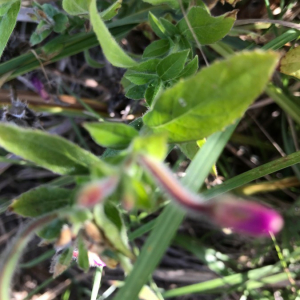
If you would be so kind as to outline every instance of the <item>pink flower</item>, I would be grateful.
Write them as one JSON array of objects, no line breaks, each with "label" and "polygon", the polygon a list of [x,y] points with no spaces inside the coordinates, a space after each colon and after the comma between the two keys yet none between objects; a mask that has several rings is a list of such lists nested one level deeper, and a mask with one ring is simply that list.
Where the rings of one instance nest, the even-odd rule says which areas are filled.
[{"label": "pink flower", "polygon": [[[88,251],[88,255],[89,263],[90,267],[105,267],[106,265],[100,258],[97,254],[92,252]],[[78,250],[74,250],[73,253],[73,259],[77,261],[78,255]]]}]

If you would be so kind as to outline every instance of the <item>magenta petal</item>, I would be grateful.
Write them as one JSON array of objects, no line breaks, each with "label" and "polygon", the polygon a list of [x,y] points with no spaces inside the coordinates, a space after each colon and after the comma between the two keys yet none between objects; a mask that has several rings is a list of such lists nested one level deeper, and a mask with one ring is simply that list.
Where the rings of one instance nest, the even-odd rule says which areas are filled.
[{"label": "magenta petal", "polygon": [[50,96],[46,91],[43,84],[38,78],[37,76],[32,76],[31,81],[36,90],[39,94],[45,101],[49,101],[50,100]]},{"label": "magenta petal", "polygon": [[268,236],[270,231],[276,235],[282,228],[284,223],[281,215],[272,209],[255,202],[241,200],[229,195],[224,195],[222,200],[214,200],[207,202],[208,213],[215,223],[222,227],[227,227],[231,228],[236,232],[246,233],[255,236]]},{"label": "magenta petal", "polygon": [[[88,251],[88,255],[89,263],[90,267],[105,267],[106,265],[100,258],[97,254],[92,252]],[[74,250],[73,252],[73,256],[72,258],[77,261],[78,257],[78,250]]]}]

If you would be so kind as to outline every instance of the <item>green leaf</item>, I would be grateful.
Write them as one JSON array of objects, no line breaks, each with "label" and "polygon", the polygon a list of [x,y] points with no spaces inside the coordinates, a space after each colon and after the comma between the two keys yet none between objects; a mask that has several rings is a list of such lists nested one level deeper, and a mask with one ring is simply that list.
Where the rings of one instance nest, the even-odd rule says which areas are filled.
[{"label": "green leaf", "polygon": [[132,145],[133,150],[137,153],[142,153],[149,156],[154,157],[161,161],[164,159],[167,153],[167,136],[164,134],[155,134],[151,135],[139,136],[133,140]]},{"label": "green leaf", "polygon": [[[228,34],[234,23],[236,19],[237,10],[233,11],[217,17],[212,17],[208,11],[204,8],[200,7],[192,7],[187,14],[187,17],[192,28],[200,44],[204,45],[207,44],[211,44],[221,39]],[[192,33],[184,18],[183,18],[178,22],[177,27],[182,35],[186,37],[190,40],[195,40]]]},{"label": "green leaf", "polygon": [[[118,291],[113,300],[133,299],[137,299],[139,292],[144,284],[148,281],[151,274],[155,269],[170,244],[173,237],[181,223],[185,215],[185,211],[174,205],[168,204],[155,222],[154,228],[143,247],[141,252],[136,261],[132,272],[126,277],[124,286]],[[216,161],[236,126],[229,126],[225,132],[215,134],[210,137],[209,138],[204,146],[197,154],[195,158],[189,166],[183,179],[183,184],[189,189],[196,192],[200,189],[212,166]]]},{"label": "green leaf", "polygon": [[160,21],[161,23],[165,29],[165,33],[170,37],[172,37],[180,34],[180,32],[176,26],[166,19],[164,18],[160,18]]},{"label": "green leaf", "polygon": [[83,149],[61,137],[38,130],[26,129],[7,124],[0,124],[0,145],[8,151],[20,156],[56,173],[68,175],[84,174],[88,173],[91,166],[99,168],[103,170],[107,167],[101,160],[89,152]]},{"label": "green leaf", "polygon": [[180,73],[178,76],[178,78],[186,78],[191,76],[195,74],[198,70],[198,56],[196,55],[184,68]]},{"label": "green leaf", "polygon": [[178,145],[180,149],[188,159],[192,160],[197,153],[199,149],[199,147],[195,141],[191,141],[193,142],[182,143]]},{"label": "green leaf", "polygon": [[172,79],[177,77],[183,69],[188,55],[189,54],[189,50],[185,50],[183,51],[171,54],[160,61],[160,62],[157,66],[157,73],[160,78],[164,81]]},{"label": "green leaf", "polygon": [[125,95],[125,96],[130,99],[137,100],[143,99],[145,95],[145,91],[146,91],[148,85],[146,84],[144,85],[133,85],[131,88],[130,87]]},{"label": "green leaf", "polygon": [[71,246],[70,248],[64,250],[60,256],[58,261],[59,261],[60,264],[64,266],[69,267],[69,265],[70,265],[72,261],[73,251],[74,250]]},{"label": "green leaf", "polygon": [[161,23],[157,18],[155,15],[150,12],[149,11],[148,19],[151,27],[155,34],[162,39],[166,39],[167,37],[167,35],[165,33],[165,29]]},{"label": "green leaf", "polygon": [[62,4],[63,8],[68,14],[73,15],[81,15],[88,14],[89,12],[89,6],[91,2],[91,0],[63,0]]},{"label": "green leaf", "polygon": [[[11,4],[11,5],[8,10],[6,5],[6,8],[5,6],[6,13],[2,16],[0,18],[0,59],[6,46],[11,34],[12,33],[17,21],[17,17],[20,9],[21,3],[21,1],[17,1]],[[6,2],[0,3],[1,4],[7,4],[8,2],[4,1]]]},{"label": "green leaf", "polygon": [[178,0],[143,0],[143,1],[151,4],[154,5],[168,4],[171,7],[175,9],[178,9],[179,8],[179,4]]},{"label": "green leaf", "polygon": [[82,234],[79,234],[78,237],[77,241],[78,251],[78,266],[83,270],[86,272],[88,271],[90,266],[89,263],[88,253],[84,242]]},{"label": "green leaf", "polygon": [[89,9],[90,15],[90,19],[99,42],[102,48],[104,54],[107,59],[112,65],[117,67],[126,68],[131,67],[137,64],[133,59],[128,56],[118,44],[109,31],[102,20],[98,13],[96,4],[96,0],[92,0]]},{"label": "green leaf", "polygon": [[102,20],[106,21],[111,19],[115,16],[116,16],[118,12],[122,5],[122,0],[118,0],[115,2],[107,8],[107,9],[100,13]]},{"label": "green leaf", "polygon": [[156,77],[158,76],[155,74],[144,73],[132,71],[133,70],[128,70],[124,75],[125,79],[126,78],[133,83],[137,85],[143,85],[149,83],[149,81],[150,81]]},{"label": "green leaf", "polygon": [[5,15],[6,15],[12,4],[12,3],[10,0],[8,3],[4,4],[0,4],[0,17],[1,17]]},{"label": "green leaf", "polygon": [[288,51],[288,52],[282,59],[280,63],[280,71],[285,74],[296,77],[296,78],[300,79],[300,48],[299,46],[297,47],[292,49]]},{"label": "green leaf", "polygon": [[95,68],[103,68],[105,65],[101,63],[100,63],[93,59],[90,55],[89,50],[84,50],[84,57],[86,62],[90,67]]},{"label": "green leaf", "polygon": [[170,44],[169,40],[165,39],[161,39],[153,42],[148,46],[146,48],[143,53],[143,58],[147,58],[154,57],[162,56],[167,53],[170,49]]},{"label": "green leaf", "polygon": [[104,122],[99,123],[84,123],[84,127],[90,134],[96,143],[102,146],[107,147],[119,149],[126,148],[130,143],[133,138],[138,135],[138,131],[137,131],[132,127],[128,125],[120,123]]},{"label": "green leaf", "polygon": [[28,191],[20,195],[20,196],[13,200],[13,203],[9,206],[8,210],[17,214],[27,217],[37,217],[41,215],[69,205],[70,203],[70,190],[61,188],[47,187],[42,186]]},{"label": "green leaf", "polygon": [[129,258],[133,258],[133,255],[129,247],[127,234],[125,226],[118,210],[112,203],[108,202],[104,204],[99,204],[95,206],[94,211],[94,216],[96,223],[103,231],[106,237],[111,243],[115,249],[122,253]]},{"label": "green leaf", "polygon": [[43,19],[38,25],[36,28],[35,32],[33,32],[30,38],[30,42],[31,46],[38,44],[48,37],[52,31],[51,29],[48,29],[49,27],[45,20],[44,22]]},{"label": "green leaf", "polygon": [[157,58],[154,58],[141,62],[137,65],[133,67],[130,68],[130,70],[138,72],[145,73],[156,74],[156,70],[157,66],[160,61],[161,60]]},{"label": "green leaf", "polygon": [[71,248],[64,249],[62,253],[56,256],[54,256],[50,270],[50,272],[53,272],[53,277],[55,278],[64,272],[70,265],[72,261],[73,253],[73,247],[69,247]]},{"label": "green leaf", "polygon": [[41,7],[43,11],[49,18],[53,18],[55,15],[59,13],[59,12],[53,5],[45,3]]},{"label": "green leaf", "polygon": [[0,0],[0,6],[8,4],[10,4],[10,5],[20,0]]},{"label": "green leaf", "polygon": [[138,65],[127,70],[122,79],[123,86],[127,85],[124,81],[124,77],[135,84],[139,85],[148,84],[150,80],[156,77],[157,77],[156,70],[157,64],[158,64],[160,60],[155,58],[156,59],[150,59],[141,63],[138,64]]},{"label": "green leaf", "polygon": [[145,94],[145,98],[147,102],[148,105],[151,106],[153,102],[159,93],[162,92],[163,88],[163,81],[158,78],[153,80],[152,80],[149,84],[146,90]]},{"label": "green leaf", "polygon": [[65,30],[67,29],[68,23],[68,18],[65,14],[61,13],[59,13],[54,16],[53,17],[54,22],[55,20],[55,24],[53,28],[53,31],[57,33],[61,33]]},{"label": "green leaf", "polygon": [[263,90],[271,75],[275,67],[278,60],[278,55],[273,52],[267,52],[256,51],[252,52],[242,52],[223,61],[216,62],[209,67],[203,69],[194,76],[180,82],[160,95],[156,101],[151,111],[143,117],[144,124],[151,128],[153,132],[161,132],[168,133],[170,142],[180,143],[202,139],[217,131],[221,130],[228,125],[241,116],[247,108]]},{"label": "green leaf", "polygon": [[43,229],[39,230],[36,234],[41,238],[50,241],[52,241],[58,238],[61,232],[61,230],[63,226],[66,222],[65,220],[58,219],[54,219],[50,224],[46,225]]}]

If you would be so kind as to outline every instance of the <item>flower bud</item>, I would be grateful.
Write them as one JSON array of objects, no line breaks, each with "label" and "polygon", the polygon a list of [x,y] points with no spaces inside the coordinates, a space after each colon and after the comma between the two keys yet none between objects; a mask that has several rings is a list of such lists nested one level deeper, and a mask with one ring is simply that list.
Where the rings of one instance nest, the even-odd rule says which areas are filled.
[{"label": "flower bud", "polygon": [[115,190],[120,179],[116,176],[111,176],[100,180],[89,183],[82,188],[79,193],[77,199],[77,204],[78,206],[87,207],[89,208],[94,206],[98,203],[104,201],[105,198],[112,194]]},{"label": "flower bud", "polygon": [[236,232],[245,233],[254,236],[268,236],[270,232],[274,234],[278,233],[282,229],[284,222],[280,214],[272,209],[255,202],[239,199],[232,195],[222,195],[222,199],[212,200],[208,201],[206,205],[206,214],[218,225],[222,227],[228,227]]},{"label": "flower bud", "polygon": [[153,178],[162,189],[179,204],[193,214],[197,213],[207,217],[221,227],[227,227],[231,228],[236,232],[244,233],[255,236],[268,236],[270,231],[276,235],[282,228],[284,223],[282,218],[279,213],[258,203],[238,199],[232,195],[223,195],[217,199],[213,199],[206,202],[204,198],[189,191],[183,186],[163,164],[153,159],[146,156],[140,156],[139,159],[140,164],[153,176]]}]

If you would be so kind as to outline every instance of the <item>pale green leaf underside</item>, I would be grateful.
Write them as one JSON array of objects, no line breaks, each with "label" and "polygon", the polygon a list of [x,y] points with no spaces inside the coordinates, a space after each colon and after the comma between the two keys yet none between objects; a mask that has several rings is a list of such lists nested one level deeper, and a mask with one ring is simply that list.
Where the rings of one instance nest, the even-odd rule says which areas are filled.
[{"label": "pale green leaf underside", "polygon": [[108,122],[101,123],[85,123],[84,126],[85,128],[90,134],[97,144],[107,147],[116,148],[122,148],[127,147],[133,138],[138,135],[138,131],[131,127],[125,124]]},{"label": "pale green leaf underside", "polygon": [[[4,15],[5,16],[0,17],[0,57],[1,57],[4,50],[10,37],[11,33],[12,33],[17,21],[17,17],[20,9],[21,1],[15,1],[10,7]],[[0,2],[0,6],[2,4],[9,3],[6,1],[2,2],[4,3]]]},{"label": "pale green leaf underside", "polygon": [[90,15],[90,19],[99,42],[102,48],[104,54],[108,61],[113,65],[117,67],[126,68],[132,67],[137,64],[134,60],[127,55],[112,36],[104,23],[98,13],[96,4],[96,0],[91,0],[90,8],[89,9]]},{"label": "pale green leaf underside", "polygon": [[208,136],[215,132],[223,129],[243,114],[247,108],[263,90],[271,75],[276,65],[278,58],[277,54],[270,52],[253,51],[255,52],[243,52],[231,57],[227,60],[216,62],[208,68],[205,68],[194,76],[180,82],[160,95],[156,101],[151,111],[144,116],[144,124],[150,128],[155,132],[164,132],[168,133],[170,142],[176,142],[178,143],[198,140]]},{"label": "pale green leaf underside", "polygon": [[62,4],[63,8],[68,14],[73,15],[77,15],[88,14],[89,10],[89,8],[90,0],[63,0]]},{"label": "pale green leaf underside", "polygon": [[60,174],[81,174],[89,172],[89,167],[103,167],[103,162],[94,155],[61,137],[43,132],[39,130],[26,129],[7,124],[0,124],[0,146],[6,149],[6,150],[33,162],[40,166]]},{"label": "pale green leaf underside", "polygon": [[296,77],[296,78],[300,79],[300,48],[299,46],[297,47],[292,49],[285,55],[281,61],[280,65],[280,71],[285,74]]},{"label": "pale green leaf underside", "polygon": [[[188,19],[193,30],[197,38],[199,43],[203,45],[206,44],[211,44],[223,38],[229,32],[233,25],[236,19],[236,11],[216,17],[211,16],[209,12],[206,8],[198,7],[194,7],[190,9],[187,15]],[[190,40],[194,40],[194,37],[184,17],[177,25],[177,27],[183,36],[184,36]]]}]

